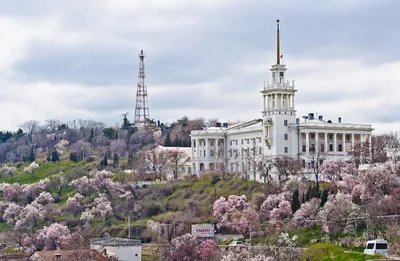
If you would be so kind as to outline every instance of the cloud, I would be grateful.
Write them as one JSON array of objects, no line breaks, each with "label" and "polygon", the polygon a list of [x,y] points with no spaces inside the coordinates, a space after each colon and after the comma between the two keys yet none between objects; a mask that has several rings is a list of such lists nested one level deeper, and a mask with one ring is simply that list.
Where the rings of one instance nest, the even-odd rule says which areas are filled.
[{"label": "cloud", "polygon": [[127,112],[134,113],[138,61],[137,54],[143,48],[146,53],[146,74],[151,118],[168,122],[185,115],[192,117],[216,117],[222,120],[246,120],[260,117],[262,108],[261,90],[263,82],[270,79],[269,69],[275,58],[275,18],[281,18],[282,53],[288,68],[286,78],[295,80],[298,91],[295,102],[299,116],[316,111],[331,119],[341,116],[345,122],[373,123],[379,132],[386,131],[400,123],[398,91],[400,59],[398,51],[400,25],[396,11],[400,6],[396,0],[342,0],[326,2],[314,0],[299,1],[291,0],[276,1],[254,0],[247,1],[231,0],[170,0],[141,1],[137,0],[74,0],[57,3],[49,1],[0,1],[2,8],[0,12],[0,87],[2,92],[0,109],[7,112],[0,125],[0,129],[15,129],[23,120],[57,118],[64,120],[87,117],[113,124],[120,120],[120,114]]}]

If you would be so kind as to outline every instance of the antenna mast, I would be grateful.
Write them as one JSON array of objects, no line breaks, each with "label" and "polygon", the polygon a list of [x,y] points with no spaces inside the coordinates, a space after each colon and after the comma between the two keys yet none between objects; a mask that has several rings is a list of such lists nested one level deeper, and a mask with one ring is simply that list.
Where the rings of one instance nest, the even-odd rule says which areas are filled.
[{"label": "antenna mast", "polygon": [[145,127],[149,125],[150,121],[149,111],[148,104],[147,88],[145,82],[145,68],[144,59],[145,55],[142,49],[138,57],[140,58],[139,67],[138,80],[136,98],[136,104],[135,113],[134,124],[139,127]]},{"label": "antenna mast", "polygon": [[279,24],[280,20],[278,19],[276,20],[277,24],[277,63],[279,66],[280,62],[281,55],[280,52],[280,37]]}]

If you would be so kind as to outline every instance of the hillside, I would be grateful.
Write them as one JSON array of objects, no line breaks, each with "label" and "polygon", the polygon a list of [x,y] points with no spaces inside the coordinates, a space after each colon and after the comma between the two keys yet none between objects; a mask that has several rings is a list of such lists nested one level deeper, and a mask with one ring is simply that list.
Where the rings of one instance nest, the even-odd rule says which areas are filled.
[{"label": "hillside", "polygon": [[[182,223],[186,224],[212,221],[212,205],[215,199],[222,196],[226,197],[232,194],[244,194],[250,197],[254,192],[263,192],[263,185],[255,182],[250,182],[235,178],[227,180],[222,180],[216,176],[209,175],[202,179],[182,180],[137,189],[134,174],[125,174],[121,168],[107,168],[113,174],[111,178],[113,184],[107,193],[113,212],[104,219],[93,219],[92,226],[108,232],[113,236],[127,236],[127,215],[131,216],[133,236],[140,238],[148,219],[163,223]],[[10,201],[22,206],[31,204],[40,193],[38,190],[29,200],[23,187],[35,184],[46,179],[50,180],[49,187],[43,190],[49,192],[55,201],[44,204],[45,209],[51,209],[52,215],[39,222],[37,228],[49,224],[51,220],[65,222],[72,228],[81,224],[80,219],[83,208],[72,214],[67,202],[68,198],[73,198],[78,189],[71,185],[71,181],[78,179],[85,176],[90,177],[95,169],[100,168],[100,163],[96,161],[89,163],[82,161],[76,163],[66,159],[57,162],[37,161],[39,166],[33,174],[25,173],[24,169],[28,167],[28,163],[20,163],[9,165],[17,168],[16,174],[12,176],[3,174],[1,178],[0,183],[16,184],[21,183],[21,188],[16,198]],[[134,196],[134,205],[129,209],[123,209],[123,203],[120,199],[121,190],[128,187]],[[85,196],[82,200],[82,205],[91,205],[94,198],[104,191],[93,191]],[[63,177],[61,194],[55,188],[60,185],[58,180],[59,176]],[[188,227],[183,225],[176,228],[180,233],[188,230]],[[1,218],[0,227],[5,228],[11,227]],[[8,202],[3,191],[0,198],[3,203]],[[2,216],[5,208],[1,208]]]}]

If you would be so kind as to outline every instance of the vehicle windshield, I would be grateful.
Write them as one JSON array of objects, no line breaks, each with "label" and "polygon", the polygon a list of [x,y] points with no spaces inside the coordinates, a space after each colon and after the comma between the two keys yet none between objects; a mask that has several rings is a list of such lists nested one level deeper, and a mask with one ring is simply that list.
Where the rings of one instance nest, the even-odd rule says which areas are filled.
[{"label": "vehicle windshield", "polygon": [[374,249],[374,245],[376,244],[373,243],[368,243],[367,248],[368,249]]}]

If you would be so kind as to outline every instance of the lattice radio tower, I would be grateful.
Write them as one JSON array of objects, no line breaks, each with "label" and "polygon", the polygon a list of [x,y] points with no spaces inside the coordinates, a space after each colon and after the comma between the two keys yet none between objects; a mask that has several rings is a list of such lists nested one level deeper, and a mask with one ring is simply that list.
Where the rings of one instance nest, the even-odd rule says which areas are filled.
[{"label": "lattice radio tower", "polygon": [[140,58],[139,67],[138,80],[136,98],[136,104],[135,113],[134,124],[139,127],[145,127],[149,125],[150,123],[150,118],[148,105],[148,101],[147,88],[145,82],[145,68],[144,59],[145,55],[142,49],[138,57]]}]

